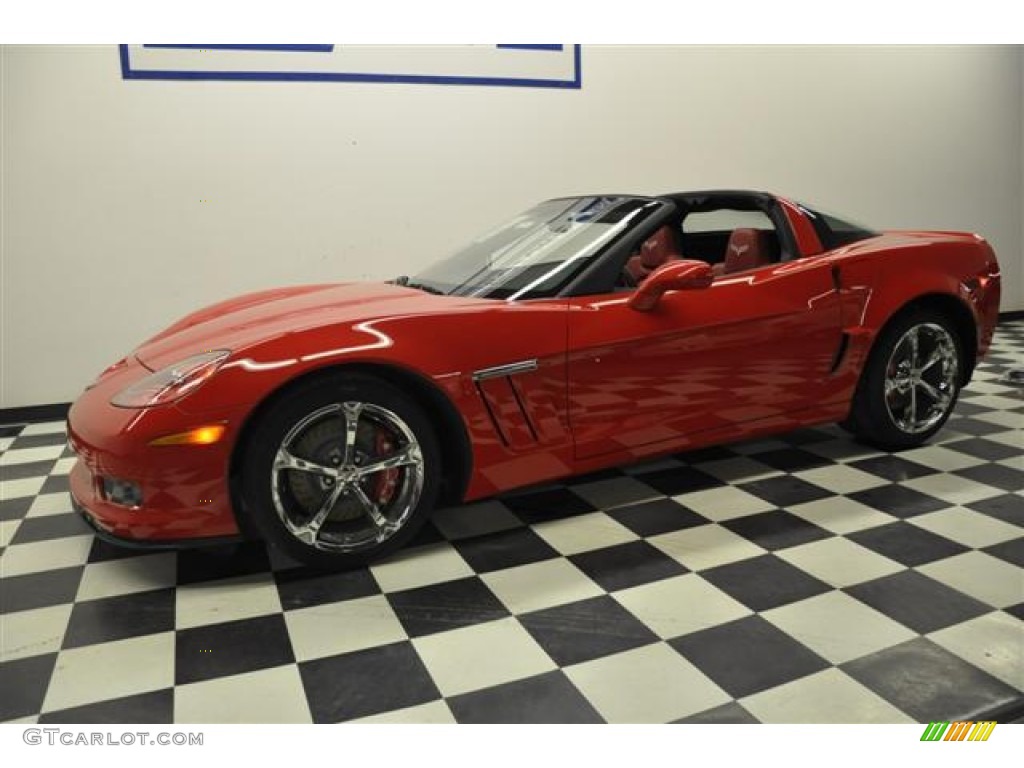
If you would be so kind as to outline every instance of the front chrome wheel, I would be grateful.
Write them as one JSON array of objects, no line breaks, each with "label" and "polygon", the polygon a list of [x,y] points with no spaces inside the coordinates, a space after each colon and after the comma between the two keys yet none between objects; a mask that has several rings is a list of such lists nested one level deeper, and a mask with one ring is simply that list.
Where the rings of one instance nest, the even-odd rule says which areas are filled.
[{"label": "front chrome wheel", "polygon": [[271,498],[278,518],[290,535],[303,544],[326,553],[356,553],[376,548],[401,531],[419,503],[424,487],[424,458],[422,448],[410,426],[392,410],[373,403],[349,400],[320,407],[294,424],[279,443],[271,468]]},{"label": "front chrome wheel", "polygon": [[901,336],[893,348],[886,365],[884,379],[884,403],[893,424],[901,431],[909,435],[915,435],[929,431],[947,416],[955,400],[960,373],[956,343],[948,330],[938,323],[921,323],[912,326]]}]

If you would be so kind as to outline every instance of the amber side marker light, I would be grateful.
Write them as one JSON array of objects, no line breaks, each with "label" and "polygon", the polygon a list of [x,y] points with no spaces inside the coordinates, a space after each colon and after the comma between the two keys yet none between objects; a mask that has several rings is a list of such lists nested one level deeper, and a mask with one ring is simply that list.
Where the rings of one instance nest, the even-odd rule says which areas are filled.
[{"label": "amber side marker light", "polygon": [[222,438],[226,430],[226,424],[216,424],[197,427],[187,431],[173,434],[154,439],[149,444],[153,446],[182,445],[207,445],[216,443]]}]

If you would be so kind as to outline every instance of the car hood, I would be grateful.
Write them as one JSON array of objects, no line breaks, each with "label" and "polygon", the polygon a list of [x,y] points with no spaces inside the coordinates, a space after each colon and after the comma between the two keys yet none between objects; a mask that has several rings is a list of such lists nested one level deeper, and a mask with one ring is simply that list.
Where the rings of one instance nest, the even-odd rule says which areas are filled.
[{"label": "car hood", "polygon": [[133,354],[151,371],[172,365],[192,355],[215,349],[227,349],[236,352],[261,342],[319,327],[395,317],[457,311],[466,306],[478,306],[488,300],[432,295],[419,290],[386,283],[350,283],[296,286],[248,294],[204,308],[185,317],[138,347]]}]

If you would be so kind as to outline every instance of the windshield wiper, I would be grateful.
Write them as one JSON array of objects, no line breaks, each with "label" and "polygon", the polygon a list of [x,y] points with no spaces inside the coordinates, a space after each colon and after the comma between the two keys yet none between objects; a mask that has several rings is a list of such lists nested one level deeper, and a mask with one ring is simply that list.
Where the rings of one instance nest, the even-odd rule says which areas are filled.
[{"label": "windshield wiper", "polygon": [[416,282],[406,281],[403,286],[425,291],[425,292],[436,295],[447,295],[446,292],[436,287]]}]

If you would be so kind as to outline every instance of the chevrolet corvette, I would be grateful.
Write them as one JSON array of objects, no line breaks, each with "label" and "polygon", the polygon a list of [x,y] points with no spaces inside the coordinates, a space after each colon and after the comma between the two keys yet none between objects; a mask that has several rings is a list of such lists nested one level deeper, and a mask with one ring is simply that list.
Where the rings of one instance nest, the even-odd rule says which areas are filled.
[{"label": "chevrolet corvette", "polygon": [[524,486],[720,443],[838,421],[858,439],[892,450],[918,445],[940,430],[991,341],[998,314],[1001,275],[994,251],[980,235],[945,231],[877,231],[773,194],[745,191],[705,191],[654,196],[612,195],[572,197],[543,202],[417,274],[384,282],[302,285],[248,294],[187,315],[105,370],[74,403],[68,414],[69,440],[78,457],[69,481],[74,504],[100,536],[124,544],[165,548],[258,537],[315,567],[348,567],[386,556],[408,543],[438,505],[462,504]]}]

